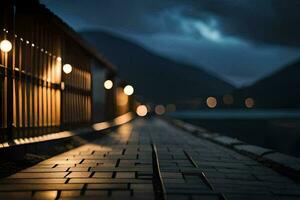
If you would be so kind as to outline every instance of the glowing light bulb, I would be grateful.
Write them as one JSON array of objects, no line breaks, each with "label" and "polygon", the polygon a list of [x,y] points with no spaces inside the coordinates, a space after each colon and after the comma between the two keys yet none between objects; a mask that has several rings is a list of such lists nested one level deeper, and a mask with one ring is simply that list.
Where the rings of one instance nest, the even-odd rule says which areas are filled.
[{"label": "glowing light bulb", "polygon": [[61,57],[57,57],[57,61],[60,62],[62,61],[62,58]]},{"label": "glowing light bulb", "polygon": [[211,108],[215,108],[217,105],[217,99],[214,97],[208,97],[206,101],[208,107]]},{"label": "glowing light bulb", "polygon": [[64,63],[63,68],[64,73],[68,74],[72,72],[72,66],[69,64],[65,64]]},{"label": "glowing light bulb", "polygon": [[11,51],[12,47],[12,46],[11,42],[7,40],[3,40],[2,42],[1,40],[0,47],[1,51],[5,52],[6,53],[10,51]]},{"label": "glowing light bulb", "polygon": [[113,82],[110,80],[106,80],[104,83],[104,88],[107,89],[111,89],[113,86]]},{"label": "glowing light bulb", "polygon": [[247,98],[246,98],[244,102],[246,107],[249,108],[253,108],[255,104],[254,99],[250,97],[249,97]]},{"label": "glowing light bulb", "polygon": [[129,96],[133,94],[134,92],[134,88],[130,85],[126,85],[128,86],[125,86],[123,91],[124,91],[125,94]]},{"label": "glowing light bulb", "polygon": [[165,114],[166,110],[164,106],[162,105],[157,105],[155,108],[155,112],[157,115],[161,115]]},{"label": "glowing light bulb", "polygon": [[142,117],[147,115],[148,111],[147,106],[143,105],[139,105],[136,110],[137,115]]}]

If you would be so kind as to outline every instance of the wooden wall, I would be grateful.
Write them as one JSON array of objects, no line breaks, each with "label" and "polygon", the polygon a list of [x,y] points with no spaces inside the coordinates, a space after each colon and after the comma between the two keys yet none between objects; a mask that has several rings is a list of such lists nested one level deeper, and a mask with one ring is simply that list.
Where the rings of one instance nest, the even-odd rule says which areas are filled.
[{"label": "wooden wall", "polygon": [[[12,42],[13,48],[9,53],[0,52],[0,141],[5,141],[10,139],[36,136],[69,128],[90,124],[92,120],[92,93],[91,56],[71,37],[62,30],[62,25],[57,23],[52,14],[37,3],[29,3],[26,1],[17,1],[15,12],[14,11],[12,1],[6,0],[0,10],[0,41],[7,39]],[[71,64],[73,68],[72,72],[68,74],[63,73],[62,66],[67,63]]]}]

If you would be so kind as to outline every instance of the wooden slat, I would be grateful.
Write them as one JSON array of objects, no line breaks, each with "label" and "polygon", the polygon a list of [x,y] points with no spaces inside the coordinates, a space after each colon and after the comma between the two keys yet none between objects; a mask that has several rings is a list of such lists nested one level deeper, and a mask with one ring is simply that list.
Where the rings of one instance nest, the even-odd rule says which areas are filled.
[{"label": "wooden slat", "polygon": [[[9,137],[17,138],[35,136],[51,131],[57,128],[58,126],[72,128],[77,126],[91,123],[92,116],[91,55],[82,45],[82,43],[75,40],[59,25],[57,21],[49,20],[50,13],[44,10],[38,5],[27,5],[18,0],[15,15],[5,15],[10,17],[9,21],[15,21],[15,27],[9,27],[10,30],[15,30],[8,34],[0,29],[0,40],[9,37],[13,44],[13,49],[8,55],[0,52],[0,67],[4,73],[0,74],[0,118],[0,128],[9,128],[13,126],[14,133],[9,132]],[[70,63],[73,67],[73,71],[67,75],[62,74],[62,63]],[[61,90],[59,86],[61,82],[65,82],[65,90]],[[0,28],[4,27],[2,19],[0,20]],[[62,57],[62,62],[57,61],[57,57]]]}]

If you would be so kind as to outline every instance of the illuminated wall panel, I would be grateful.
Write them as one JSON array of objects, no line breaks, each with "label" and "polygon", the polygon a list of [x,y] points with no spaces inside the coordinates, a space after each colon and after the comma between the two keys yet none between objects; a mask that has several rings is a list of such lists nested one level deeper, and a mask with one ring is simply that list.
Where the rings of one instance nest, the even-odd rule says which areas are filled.
[{"label": "illuminated wall panel", "polygon": [[[46,133],[59,131],[65,128],[74,128],[78,126],[90,124],[92,120],[92,85],[91,64],[92,56],[86,52],[84,48],[78,44],[77,40],[69,35],[64,24],[56,18],[49,11],[39,4],[28,5],[25,1],[17,1],[15,15],[1,8],[0,9],[0,40],[9,39],[12,44],[12,50],[7,53],[0,51],[0,142],[16,138],[29,137],[41,135]],[[62,72],[62,66],[66,63],[72,64],[72,71],[69,75]],[[14,26],[11,25],[14,20]]]},{"label": "illuminated wall panel", "polygon": [[118,87],[117,90],[116,100],[117,108],[117,115],[121,115],[127,113],[129,110],[129,97],[123,92],[123,88],[122,87]]}]

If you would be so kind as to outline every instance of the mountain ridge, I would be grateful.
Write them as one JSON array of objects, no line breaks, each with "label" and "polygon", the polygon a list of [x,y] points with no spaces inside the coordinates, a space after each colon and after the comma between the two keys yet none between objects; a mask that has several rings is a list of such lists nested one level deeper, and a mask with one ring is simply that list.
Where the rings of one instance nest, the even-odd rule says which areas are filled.
[{"label": "mountain ridge", "polygon": [[191,98],[215,95],[219,95],[231,92],[235,87],[225,81],[220,79],[204,70],[194,66],[174,61],[174,60],[158,55],[131,41],[103,31],[86,31],[81,33],[82,36],[91,43],[107,58],[118,67],[118,70],[121,78],[125,78],[135,86],[137,93],[143,96],[148,100],[157,103],[173,103],[190,99]]},{"label": "mountain ridge", "polygon": [[300,108],[300,81],[299,77],[300,73],[300,59],[297,60],[283,67],[277,71],[262,79],[254,83],[253,85],[242,88],[236,91],[236,95],[248,96],[252,96],[257,102],[257,107],[270,108]]}]

